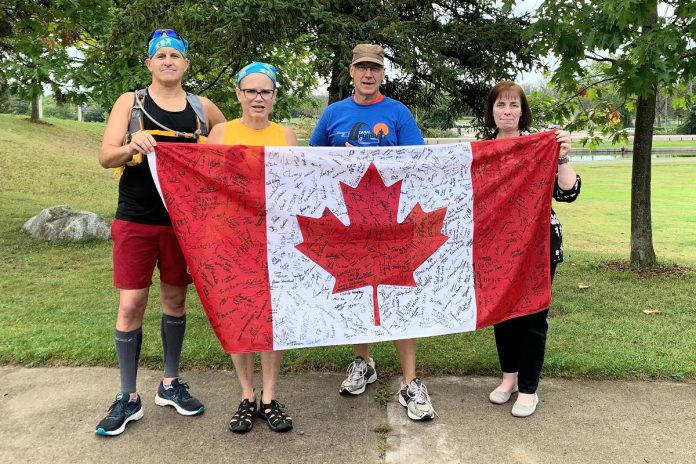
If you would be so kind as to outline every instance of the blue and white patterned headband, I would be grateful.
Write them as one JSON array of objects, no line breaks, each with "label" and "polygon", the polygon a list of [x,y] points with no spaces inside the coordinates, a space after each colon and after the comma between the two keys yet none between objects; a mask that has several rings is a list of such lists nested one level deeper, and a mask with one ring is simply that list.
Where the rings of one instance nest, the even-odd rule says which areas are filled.
[{"label": "blue and white patterned headband", "polygon": [[272,82],[274,87],[276,86],[276,68],[272,65],[266,63],[258,62],[252,62],[237,72],[236,77],[236,82],[238,87],[242,81],[247,75],[255,73],[259,73],[264,75],[270,78]]},{"label": "blue and white patterned headband", "polygon": [[148,57],[151,59],[158,50],[163,47],[170,47],[175,49],[182,53],[184,57],[186,56],[188,47],[188,41],[184,39],[171,29],[158,29],[153,34],[148,45]]}]

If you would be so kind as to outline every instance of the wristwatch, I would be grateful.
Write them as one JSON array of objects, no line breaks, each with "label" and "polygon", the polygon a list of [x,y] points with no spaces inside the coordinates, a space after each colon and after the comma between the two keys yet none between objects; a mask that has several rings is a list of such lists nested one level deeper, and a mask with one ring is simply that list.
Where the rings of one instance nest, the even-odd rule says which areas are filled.
[{"label": "wristwatch", "polygon": [[568,163],[570,160],[569,156],[565,156],[558,159],[558,165],[560,165]]}]

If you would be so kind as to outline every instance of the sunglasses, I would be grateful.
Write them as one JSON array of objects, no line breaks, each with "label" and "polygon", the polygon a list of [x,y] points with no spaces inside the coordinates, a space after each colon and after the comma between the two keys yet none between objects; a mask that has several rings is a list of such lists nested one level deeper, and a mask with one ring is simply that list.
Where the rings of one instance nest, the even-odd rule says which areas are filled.
[{"label": "sunglasses", "polygon": [[181,40],[184,40],[177,32],[172,29],[157,29],[151,33],[148,39],[148,43],[154,39],[159,38],[164,36],[173,38]]}]

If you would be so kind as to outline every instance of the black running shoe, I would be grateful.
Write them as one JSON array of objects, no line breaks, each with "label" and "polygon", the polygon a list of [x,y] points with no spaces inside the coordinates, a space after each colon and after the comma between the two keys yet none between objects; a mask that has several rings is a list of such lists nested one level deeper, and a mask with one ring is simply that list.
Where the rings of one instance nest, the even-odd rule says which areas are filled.
[{"label": "black running shoe", "polygon": [[143,417],[143,411],[139,395],[134,401],[129,401],[129,395],[120,392],[116,397],[116,399],[109,409],[106,417],[100,421],[95,430],[95,433],[102,436],[111,436],[120,435],[125,429],[128,422],[133,421],[137,421]]},{"label": "black running shoe", "polygon": [[171,406],[175,408],[178,413],[187,416],[191,416],[203,413],[205,409],[203,404],[198,400],[190,395],[188,391],[189,385],[177,378],[172,381],[170,388],[165,388],[163,382],[160,383],[157,394],[155,398],[155,403],[160,406]]}]

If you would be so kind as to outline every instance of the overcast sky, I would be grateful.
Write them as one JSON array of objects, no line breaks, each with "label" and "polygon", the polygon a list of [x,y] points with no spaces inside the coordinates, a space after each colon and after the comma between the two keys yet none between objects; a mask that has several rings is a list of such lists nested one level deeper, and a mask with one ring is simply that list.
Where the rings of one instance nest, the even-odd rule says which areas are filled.
[{"label": "overcast sky", "polygon": [[[519,83],[530,85],[541,85],[545,83],[545,78],[538,72],[528,72],[526,73],[519,73],[516,79]],[[531,13],[535,11],[537,7],[543,3],[543,0],[521,0],[516,5],[514,9],[515,13],[521,14],[526,13]]]}]

